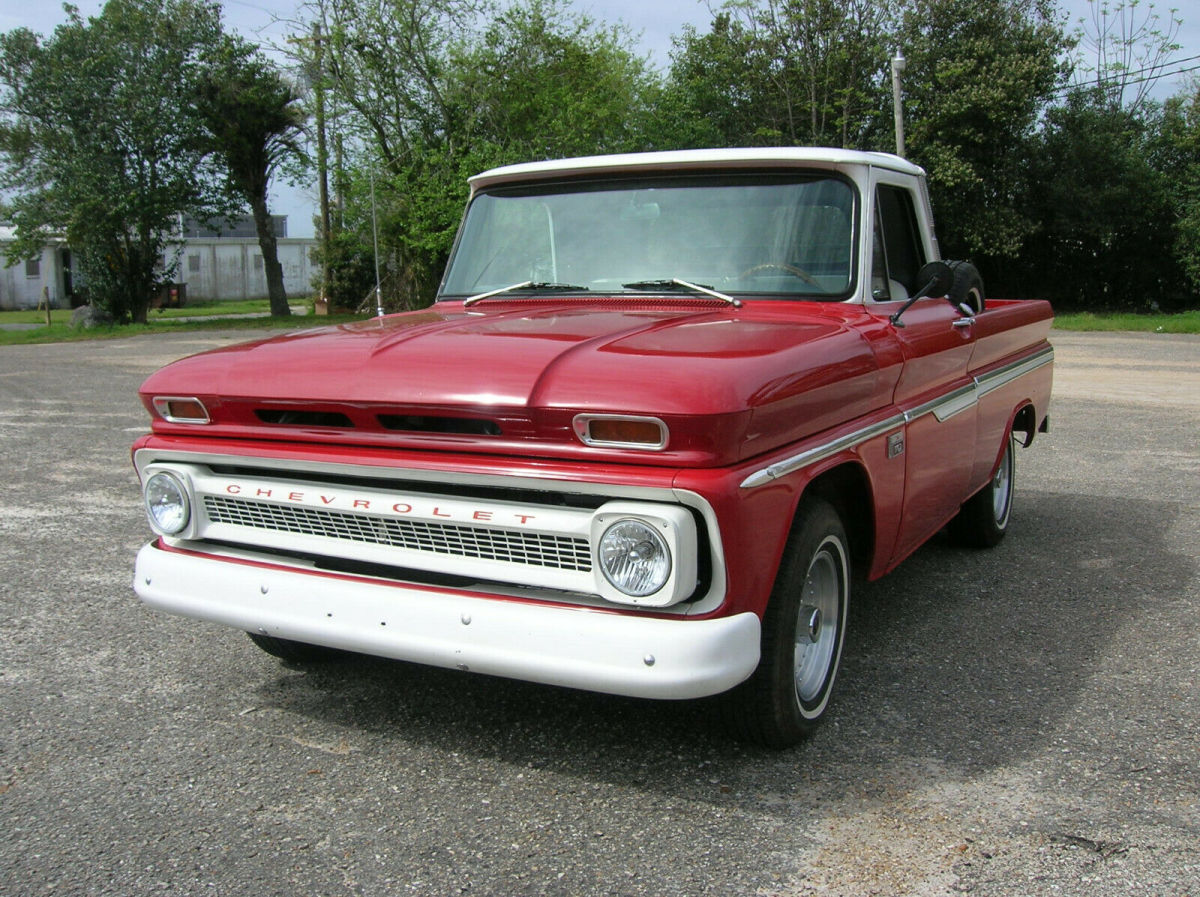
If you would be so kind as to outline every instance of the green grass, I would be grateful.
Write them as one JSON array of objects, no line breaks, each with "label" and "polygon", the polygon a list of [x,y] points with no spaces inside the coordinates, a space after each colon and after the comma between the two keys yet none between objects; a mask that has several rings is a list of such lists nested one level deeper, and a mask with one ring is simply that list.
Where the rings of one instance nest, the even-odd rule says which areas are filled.
[{"label": "green grass", "polygon": [[[181,317],[258,313],[269,313],[269,301],[265,299],[238,301],[210,301],[189,303],[186,307],[148,311],[149,321]],[[8,310],[0,311],[0,323],[16,323],[43,324],[45,319],[45,311],[28,309],[26,310]],[[68,323],[72,312],[68,309],[52,309],[51,317],[52,323]],[[305,306],[311,314],[311,300],[307,299],[289,301],[292,306]]]},{"label": "green grass", "polygon": [[[202,320],[178,321],[166,312],[160,317],[157,312],[151,312],[148,323],[96,328],[89,330],[72,330],[68,324],[70,311],[52,313],[52,326],[23,330],[0,330],[0,346],[83,340],[123,338],[147,334],[215,330],[294,330],[361,320],[369,315],[339,315],[319,316],[294,314],[287,318],[226,318],[212,317]],[[21,320],[30,313],[2,311],[0,315],[0,323],[38,323],[44,320],[44,312],[34,314],[33,320]],[[196,311],[195,307],[178,310],[182,314]],[[234,313],[225,311],[220,310],[209,314]]]},{"label": "green grass", "polygon": [[[185,307],[156,310],[149,310],[148,319],[224,314],[270,313],[269,299],[244,300],[189,302]],[[304,299],[289,299],[289,305],[297,307],[305,306],[311,314],[312,300]]]},{"label": "green grass", "polygon": [[1168,333],[1200,333],[1200,310],[1193,310],[1175,314],[1081,313],[1056,314],[1054,329],[1077,331],[1122,331]]}]

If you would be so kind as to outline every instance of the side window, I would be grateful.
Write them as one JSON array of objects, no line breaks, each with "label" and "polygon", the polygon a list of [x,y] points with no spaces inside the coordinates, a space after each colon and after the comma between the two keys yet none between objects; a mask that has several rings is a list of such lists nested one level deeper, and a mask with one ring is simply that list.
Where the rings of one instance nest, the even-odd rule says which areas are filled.
[{"label": "side window", "polygon": [[919,285],[915,282],[918,271],[926,261],[918,230],[912,194],[905,188],[880,183],[876,191],[873,264],[872,262],[872,294],[875,299],[883,301],[907,298]]}]

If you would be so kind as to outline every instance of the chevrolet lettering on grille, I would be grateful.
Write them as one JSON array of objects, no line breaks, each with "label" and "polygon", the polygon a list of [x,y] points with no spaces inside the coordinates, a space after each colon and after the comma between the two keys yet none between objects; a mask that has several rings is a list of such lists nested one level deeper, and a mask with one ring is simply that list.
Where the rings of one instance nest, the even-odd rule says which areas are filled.
[{"label": "chevrolet lettering on grille", "polygon": [[505,508],[480,507],[450,500],[429,501],[416,498],[372,495],[366,496],[333,492],[326,489],[302,489],[291,486],[263,485],[259,483],[227,482],[220,491],[224,494],[249,499],[289,503],[337,510],[369,512],[378,515],[408,516],[511,525],[529,525],[537,516]]}]

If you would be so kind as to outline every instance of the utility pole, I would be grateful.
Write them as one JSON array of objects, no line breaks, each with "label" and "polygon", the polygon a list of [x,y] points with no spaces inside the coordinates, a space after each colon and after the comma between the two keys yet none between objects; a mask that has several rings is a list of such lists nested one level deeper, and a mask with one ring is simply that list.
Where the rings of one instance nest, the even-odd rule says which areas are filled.
[{"label": "utility pole", "polygon": [[315,112],[317,135],[317,162],[319,181],[319,202],[320,206],[322,259],[321,298],[328,301],[330,289],[330,246],[331,222],[328,177],[328,155],[326,137],[325,109],[324,45],[320,23],[313,23],[313,39],[316,68],[315,94],[316,106]]},{"label": "utility pole", "polygon": [[896,54],[891,60],[894,123],[895,131],[896,154],[904,158],[905,148],[901,85],[901,76],[906,66],[906,60],[901,50],[897,49]]},{"label": "utility pole", "polygon": [[333,203],[336,212],[334,225],[339,232],[345,228],[345,177],[343,137],[341,133],[335,133],[334,140],[334,194]]}]

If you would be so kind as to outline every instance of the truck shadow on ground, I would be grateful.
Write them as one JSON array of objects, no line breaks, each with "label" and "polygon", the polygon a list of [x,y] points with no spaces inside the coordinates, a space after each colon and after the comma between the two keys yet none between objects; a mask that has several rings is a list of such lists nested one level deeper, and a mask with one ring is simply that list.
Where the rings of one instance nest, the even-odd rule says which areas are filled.
[{"label": "truck shadow on ground", "polygon": [[1170,550],[1168,539],[1176,509],[1170,504],[1116,498],[1038,492],[1021,494],[1013,530],[999,548],[981,552],[954,549],[940,535],[880,582],[859,585],[833,714],[813,739],[789,751],[773,752],[738,744],[720,729],[701,702],[646,702],[358,657],[305,669],[305,674],[267,678],[258,694],[264,704],[370,734],[377,740],[414,743],[515,765],[708,800],[719,791],[743,793],[811,788],[818,779],[835,788],[892,774],[909,777],[932,764],[944,775],[968,779],[1043,751],[1061,716],[1075,705],[1103,653],[1159,601],[1177,594],[1193,574],[1194,560]]}]

